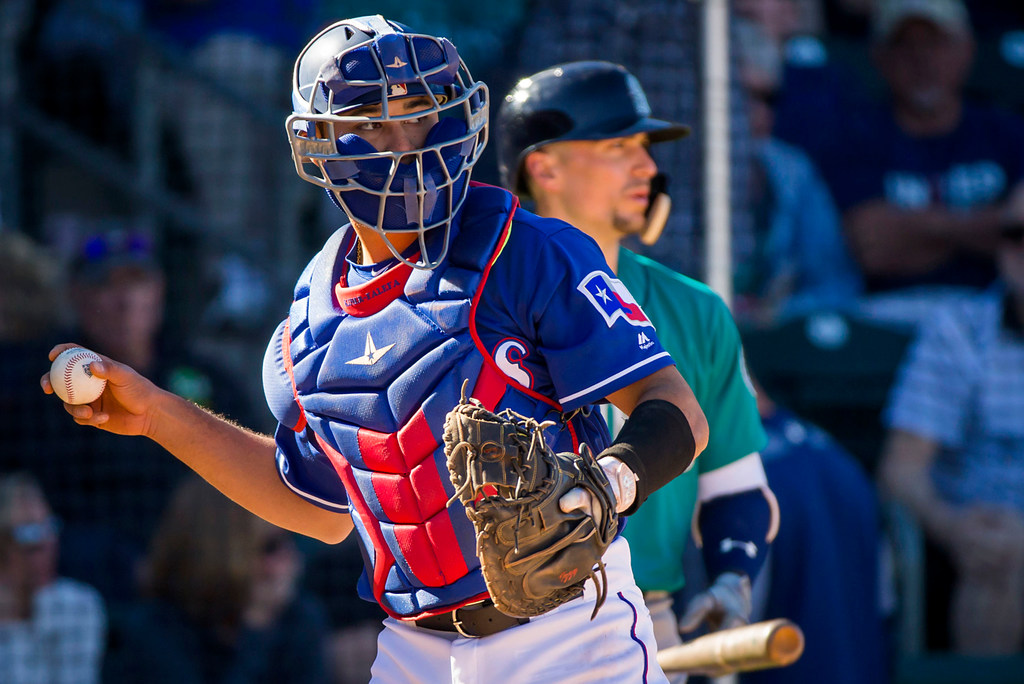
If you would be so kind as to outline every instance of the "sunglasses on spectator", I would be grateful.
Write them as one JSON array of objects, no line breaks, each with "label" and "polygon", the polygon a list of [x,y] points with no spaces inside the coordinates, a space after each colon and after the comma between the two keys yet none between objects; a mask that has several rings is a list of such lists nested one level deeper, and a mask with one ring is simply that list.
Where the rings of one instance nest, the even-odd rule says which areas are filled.
[{"label": "sunglasses on spectator", "polygon": [[1024,239],[1024,223],[1018,224],[1009,224],[1002,227],[1000,231],[1000,236],[1003,241],[1020,244]]},{"label": "sunglasses on spectator", "polygon": [[44,521],[32,523],[26,523],[14,526],[11,530],[11,536],[16,544],[27,547],[38,545],[46,541],[52,540],[58,536],[60,529],[60,522],[55,516],[51,516]]},{"label": "sunglasses on spectator", "polygon": [[101,261],[113,255],[131,255],[139,257],[150,257],[153,252],[153,244],[150,238],[143,234],[132,232],[114,231],[109,233],[94,235],[85,240],[81,249],[81,257],[86,261],[92,262]]}]

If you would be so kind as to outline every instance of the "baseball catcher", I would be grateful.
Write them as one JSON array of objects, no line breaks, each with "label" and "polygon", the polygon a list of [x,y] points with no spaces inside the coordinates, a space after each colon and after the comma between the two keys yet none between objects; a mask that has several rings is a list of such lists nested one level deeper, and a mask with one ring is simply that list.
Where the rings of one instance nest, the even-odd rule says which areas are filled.
[{"label": "baseball catcher", "polygon": [[[477,553],[487,587],[497,609],[513,617],[537,616],[581,595],[584,582],[592,576],[599,591],[592,618],[603,604],[607,586],[602,555],[614,539],[619,525],[614,492],[606,474],[584,443],[578,453],[553,451],[544,440],[543,430],[554,425],[554,421],[538,422],[507,409],[495,415],[475,400],[466,400],[465,388],[461,402],[447,415],[444,432],[445,454],[456,493],[448,504],[460,499],[476,531]],[[595,505],[562,511],[561,498],[579,488],[590,494]]]},{"label": "baseball catcher", "polygon": [[[263,368],[264,393],[278,423],[274,437],[252,433],[159,388],[126,366],[106,358],[92,368],[109,385],[93,405],[64,405],[76,421],[121,434],[146,434],[241,505],[280,526],[334,544],[355,530],[365,566],[356,591],[385,610],[372,679],[406,684],[475,681],[562,681],[618,684],[644,673],[647,683],[667,682],[655,659],[655,632],[630,566],[629,546],[617,524],[692,464],[708,442],[707,418],[634,296],[614,277],[595,242],[568,224],[522,211],[512,193],[469,180],[488,137],[489,90],[473,78],[451,42],[373,15],[340,21],[317,33],[296,60],[292,83],[293,112],[285,124],[299,177],[325,189],[347,222],[331,235],[296,281],[293,299],[268,345]],[[629,416],[614,441],[595,405],[605,400]],[[588,576],[601,583],[600,592],[580,591]],[[454,501],[449,462],[455,466],[458,501]],[[597,639],[601,649],[579,648]],[[608,594],[599,611],[596,594]]]}]

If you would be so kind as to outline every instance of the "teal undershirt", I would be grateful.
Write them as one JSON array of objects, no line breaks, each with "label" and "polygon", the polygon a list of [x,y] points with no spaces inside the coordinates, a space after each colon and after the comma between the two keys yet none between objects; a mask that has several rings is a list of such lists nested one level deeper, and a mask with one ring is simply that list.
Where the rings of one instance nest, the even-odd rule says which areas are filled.
[{"label": "teal undershirt", "polygon": [[757,410],[755,395],[743,361],[740,337],[728,308],[717,294],[701,283],[675,272],[652,260],[621,248],[617,274],[654,324],[660,342],[673,358],[680,373],[690,386],[709,423],[709,443],[691,469],[651,495],[635,514],[629,517],[624,533],[631,547],[633,571],[638,585],[644,591],[660,590],[674,592],[684,586],[683,555],[690,533],[699,475],[729,464],[763,448],[767,440]]}]

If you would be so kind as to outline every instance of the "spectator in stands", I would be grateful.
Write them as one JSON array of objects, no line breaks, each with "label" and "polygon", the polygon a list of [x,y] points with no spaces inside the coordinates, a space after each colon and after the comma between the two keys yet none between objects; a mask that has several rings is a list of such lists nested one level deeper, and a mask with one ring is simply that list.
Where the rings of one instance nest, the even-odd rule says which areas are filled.
[{"label": "spectator in stands", "polygon": [[867,39],[870,33],[872,10],[879,0],[821,0],[825,19],[826,29],[830,35],[846,39],[861,40]]},{"label": "spectator in stands", "polygon": [[799,624],[807,636],[804,653],[796,663],[786,668],[741,675],[743,684],[819,684],[884,684],[890,679],[880,552],[882,539],[877,497],[873,483],[859,462],[828,433],[772,400],[756,381],[758,408],[769,440],[762,456],[768,481],[779,502],[780,527],[764,570],[755,587],[755,619],[789,618]]},{"label": "spectator in stands", "polygon": [[5,293],[0,299],[0,341],[7,343],[28,343],[53,336],[62,321],[58,262],[54,257],[38,243],[25,235],[0,225],[0,292]]},{"label": "spectator in stands", "polygon": [[175,338],[182,337],[163,328],[166,297],[166,275],[159,260],[153,239],[145,233],[128,230],[114,230],[86,237],[71,265],[71,297],[78,331],[70,337],[103,354],[126,359],[143,374],[169,390],[207,408],[213,408],[249,426],[256,422],[254,403],[237,390],[237,383],[220,384],[225,374],[216,364],[182,348]]},{"label": "spectator in stands", "polygon": [[760,23],[747,20],[738,24],[739,39],[736,45],[740,61],[740,78],[745,90],[754,145],[751,197],[754,203],[754,250],[751,258],[736,265],[734,313],[739,324],[771,324],[781,317],[825,309],[853,309],[863,288],[859,271],[847,249],[836,208],[829,191],[814,164],[802,150],[773,137],[774,104],[781,85],[782,61],[781,46]]},{"label": "spectator in stands", "polygon": [[864,273],[869,294],[868,313],[891,320],[913,323],[928,315],[930,304],[986,288],[995,277],[994,253],[999,229],[1009,218],[1024,219],[1024,122],[1008,113],[965,100],[964,85],[972,63],[974,43],[966,9],[960,0],[880,0],[873,19],[874,61],[888,88],[889,100],[836,135],[831,164],[823,170],[839,205],[850,246]]},{"label": "spectator in stands", "polygon": [[[640,81],[653,110],[665,119],[688,122],[697,132],[703,129],[700,58],[703,3],[654,0],[640,3],[617,0],[534,0],[521,34],[515,63],[516,79],[556,64],[570,61],[600,59],[622,64]],[[654,259],[676,271],[699,280],[704,278],[703,178],[701,145],[665,145],[651,150],[659,169],[670,177],[669,193],[672,198],[672,212],[657,246],[646,246],[633,237],[623,244],[631,250]],[[730,86],[731,211],[734,261],[741,264],[753,253],[752,208],[749,195],[752,148],[747,112],[732,56]]]},{"label": "spectator in stands", "polygon": [[[758,44],[767,43],[780,54],[782,63],[774,88],[772,133],[775,138],[800,147],[820,168],[838,130],[845,130],[847,118],[856,118],[867,101],[865,71],[866,41],[844,42],[825,32],[827,12],[823,0],[737,0],[734,6],[737,16],[757,26],[764,34],[756,39]],[[741,34],[736,42],[737,49],[744,49],[748,36]]]},{"label": "spectator in stands", "polygon": [[[806,0],[820,5],[828,34],[832,36],[860,41],[870,38],[872,10],[880,0]],[[972,22],[979,37],[988,37],[1000,34],[1014,27],[1019,29],[1024,23],[1024,8],[1021,4],[1004,0],[969,0],[968,7]]]},{"label": "spectator in stands", "polygon": [[0,476],[0,679],[8,684],[33,684],[42,682],[92,684],[99,681],[101,660],[106,634],[106,611],[99,593],[93,587],[56,575],[59,526],[38,483],[28,474],[20,472]]},{"label": "spectator in stands", "polygon": [[[1000,282],[987,292],[933,313],[911,348],[892,391],[885,419],[890,430],[879,467],[886,493],[905,506],[920,525],[930,546],[927,557],[928,608],[936,608],[936,601],[949,601],[949,635],[954,651],[973,654],[1004,654],[1018,652],[1024,645],[1024,465],[1021,461],[1024,448],[1024,228],[1019,224],[1003,230],[998,253]],[[941,609],[929,617],[929,628],[947,625]],[[932,648],[944,648],[946,641],[933,631],[929,636]]]},{"label": "spectator in stands", "polygon": [[[19,386],[1,388],[0,399],[5,410],[0,418],[4,448],[0,450],[0,470],[24,469],[36,475],[66,528],[59,566],[62,574],[95,586],[110,604],[134,599],[136,589],[135,570],[173,487],[189,469],[143,437],[119,439],[102,431],[86,430],[69,422],[61,404],[46,396],[40,402],[27,377]],[[162,386],[251,426],[256,422],[252,403],[228,372],[173,342],[178,336],[162,325],[165,277],[152,239],[129,231],[94,234],[83,242],[69,266],[67,300],[71,304],[74,329],[65,336],[101,353],[136,359],[142,372]],[[12,369],[11,375],[40,372],[36,361],[34,371]]]},{"label": "spectator in stands", "polygon": [[65,420],[58,414],[65,412],[51,402],[41,402],[32,396],[31,379],[39,375],[38,354],[52,347],[56,334],[65,324],[59,261],[39,243],[7,226],[0,226],[0,310],[0,445],[0,472],[18,470],[23,461],[45,452],[46,436]]},{"label": "spectator in stands", "polygon": [[154,537],[144,576],[146,600],[129,608],[111,626],[111,644],[103,671],[106,684],[325,684],[328,680],[325,654],[326,616],[318,601],[296,591],[302,560],[290,534],[243,510],[197,476],[190,476],[178,487]]}]

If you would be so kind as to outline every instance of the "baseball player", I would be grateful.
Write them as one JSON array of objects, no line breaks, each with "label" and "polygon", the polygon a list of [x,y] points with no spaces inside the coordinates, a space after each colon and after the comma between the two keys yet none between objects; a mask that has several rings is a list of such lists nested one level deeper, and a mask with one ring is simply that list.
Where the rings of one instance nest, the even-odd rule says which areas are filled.
[{"label": "baseball player", "polygon": [[[554,422],[545,436],[555,451],[575,451],[588,444],[611,479],[619,512],[632,515],[651,493],[685,471],[707,444],[707,424],[699,405],[632,295],[609,270],[595,241],[561,221],[539,217],[517,208],[517,198],[503,189],[470,183],[470,174],[488,139],[488,90],[472,78],[449,40],[411,31],[376,15],[334,23],[314,37],[295,60],[292,113],[286,125],[299,176],[325,189],[349,220],[326,243],[298,279],[289,313],[271,337],[263,369],[265,393],[279,424],[274,438],[249,432],[159,389],[124,365],[107,358],[91,370],[109,381],[102,397],[91,405],[66,407],[78,423],[124,434],[143,434],[155,440],[235,501],[276,525],[334,543],[356,529],[366,561],[357,591],[387,611],[372,672],[373,682],[665,682],[654,656],[653,628],[631,571],[628,543],[619,536],[605,553],[607,599],[592,621],[597,593],[590,582],[583,595],[535,618],[514,618],[495,610],[481,575],[472,525],[454,495],[441,443],[445,414],[460,401],[461,386],[487,408]],[[595,403],[606,398],[629,416],[613,444]],[[578,507],[594,506],[593,497],[583,491]]]},{"label": "baseball player", "polygon": [[778,513],[758,452],[767,441],[757,411],[754,390],[746,374],[737,329],[724,302],[707,287],[619,246],[631,234],[653,243],[668,212],[658,190],[657,167],[648,150],[650,145],[678,139],[690,132],[686,126],[652,118],[641,84],[622,66],[604,61],[580,61],[558,65],[522,79],[504,99],[498,117],[499,167],[505,186],[535,202],[537,214],[564,219],[595,239],[612,269],[656,324],[659,339],[689,382],[710,423],[710,442],[697,464],[654,494],[630,520],[625,530],[632,552],[634,574],[653,615],[659,648],[681,642],[670,595],[683,587],[683,554],[692,523],[694,539],[700,545],[711,586],[688,604],[678,626],[689,632],[706,620],[712,628],[737,626],[748,621],[751,605],[751,586],[777,528]]}]

